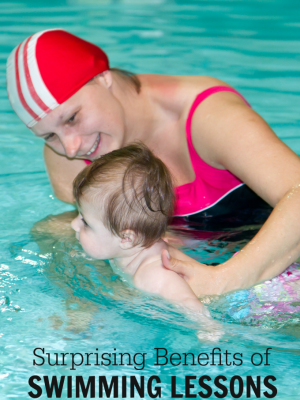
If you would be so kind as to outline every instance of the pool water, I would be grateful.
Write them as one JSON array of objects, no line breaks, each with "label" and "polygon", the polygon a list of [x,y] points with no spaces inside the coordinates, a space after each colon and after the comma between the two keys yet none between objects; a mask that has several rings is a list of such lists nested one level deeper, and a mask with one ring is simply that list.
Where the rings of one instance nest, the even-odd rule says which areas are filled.
[{"label": "pool water", "polygon": [[[14,114],[8,101],[5,88],[5,64],[10,51],[21,41],[32,33],[49,28],[64,28],[103,47],[110,57],[111,65],[141,73],[145,72],[166,74],[211,75],[226,81],[242,93],[252,105],[268,122],[283,141],[300,155],[299,113],[300,71],[300,40],[299,5],[297,0],[224,1],[168,0],[88,0],[44,1],[27,0],[0,3],[0,200],[2,215],[0,224],[0,399],[28,399],[30,390],[37,393],[28,383],[29,376],[82,376],[86,381],[89,376],[160,376],[163,399],[171,398],[170,376],[177,376],[177,393],[184,393],[184,377],[188,375],[208,375],[213,379],[220,374],[228,378],[227,387],[232,376],[251,377],[272,375],[276,378],[277,398],[281,400],[299,399],[300,341],[299,304],[288,300],[289,310],[279,315],[261,311],[276,304],[276,293],[269,298],[257,295],[260,291],[242,291],[218,298],[204,298],[214,318],[215,327],[206,327],[162,300],[139,292],[118,276],[107,263],[88,259],[67,229],[56,236],[39,232],[37,223],[48,216],[71,212],[74,208],[54,199],[42,159],[42,142],[31,135]],[[175,232],[184,242],[184,251],[199,260],[210,264],[222,262],[243,246],[255,233],[259,227],[255,218],[252,224],[212,233],[208,238],[188,226],[177,226]],[[131,365],[83,366],[71,371],[70,362],[65,366],[33,365],[35,348],[43,348],[54,357],[54,353],[147,353],[144,369],[140,370]],[[243,365],[168,365],[155,366],[155,348],[166,348],[169,353],[211,353],[215,346],[223,352],[242,353]],[[272,348],[268,363],[256,366],[251,363],[253,353],[266,353],[266,348]],[[266,387],[262,385],[261,394],[263,399]],[[240,398],[248,398],[245,389]],[[68,398],[65,388],[61,398]],[[197,385],[192,393],[200,391]],[[219,398],[213,393],[210,398]]]}]

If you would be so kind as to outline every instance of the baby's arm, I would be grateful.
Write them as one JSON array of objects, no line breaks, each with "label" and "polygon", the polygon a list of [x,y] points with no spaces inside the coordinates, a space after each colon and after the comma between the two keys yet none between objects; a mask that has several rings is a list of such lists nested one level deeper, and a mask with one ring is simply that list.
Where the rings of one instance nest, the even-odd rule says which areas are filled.
[{"label": "baby's arm", "polygon": [[136,272],[133,279],[136,287],[150,293],[157,294],[170,301],[186,308],[190,310],[202,313],[206,311],[203,306],[185,280],[176,273],[164,268],[160,260],[147,264],[141,265]]}]

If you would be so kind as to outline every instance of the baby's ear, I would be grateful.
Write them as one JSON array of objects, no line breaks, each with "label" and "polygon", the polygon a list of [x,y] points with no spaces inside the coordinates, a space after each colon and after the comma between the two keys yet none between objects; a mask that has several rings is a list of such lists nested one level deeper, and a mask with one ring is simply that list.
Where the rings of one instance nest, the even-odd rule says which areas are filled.
[{"label": "baby's ear", "polygon": [[120,246],[123,250],[130,249],[133,247],[137,237],[136,233],[133,231],[128,229],[123,231],[122,230],[120,237],[121,237]]}]

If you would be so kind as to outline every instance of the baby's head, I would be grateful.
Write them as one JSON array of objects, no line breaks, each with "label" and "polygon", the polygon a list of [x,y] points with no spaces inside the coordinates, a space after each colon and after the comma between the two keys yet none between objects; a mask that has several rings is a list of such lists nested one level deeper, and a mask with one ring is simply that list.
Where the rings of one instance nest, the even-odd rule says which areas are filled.
[{"label": "baby's head", "polygon": [[151,246],[163,236],[167,228],[168,221],[173,212],[174,195],[171,176],[168,170],[161,160],[154,156],[152,152],[143,144],[133,144],[104,155],[85,168],[75,179],[73,183],[73,193],[79,209],[79,215],[72,223],[72,227],[76,231],[76,235],[87,254],[98,259],[105,259],[121,257],[136,246],[147,248]]}]

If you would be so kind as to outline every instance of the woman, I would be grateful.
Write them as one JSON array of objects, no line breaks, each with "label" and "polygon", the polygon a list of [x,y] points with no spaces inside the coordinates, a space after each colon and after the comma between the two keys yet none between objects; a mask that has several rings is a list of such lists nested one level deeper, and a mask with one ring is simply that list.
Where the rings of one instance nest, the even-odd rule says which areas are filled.
[{"label": "woman", "polygon": [[[245,99],[227,84],[211,77],[192,77],[149,75],[134,76],[115,69],[110,69],[107,57],[103,51],[96,46],[61,30],[50,30],[35,34],[20,44],[9,57],[7,71],[8,93],[13,108],[35,135],[45,140],[45,160],[51,183],[57,197],[66,202],[73,202],[71,187],[74,178],[88,162],[136,140],[142,141],[167,165],[175,179],[177,200],[174,214],[194,221],[204,215],[223,215],[253,202],[253,192],[274,208],[270,216],[259,232],[238,255],[213,269],[195,262],[187,257],[181,263],[164,255],[164,264],[184,275],[197,295],[218,293],[248,286],[256,282],[279,274],[300,255],[300,161],[297,155],[278,139],[266,122],[250,108]],[[177,254],[175,248],[172,257]]]}]

